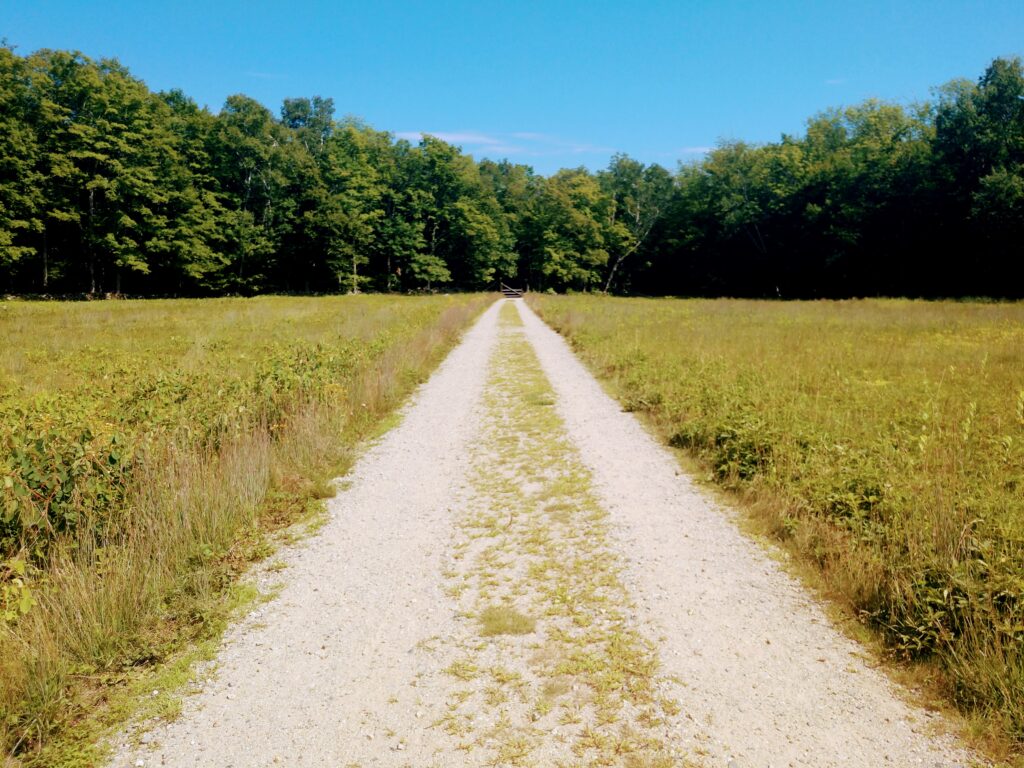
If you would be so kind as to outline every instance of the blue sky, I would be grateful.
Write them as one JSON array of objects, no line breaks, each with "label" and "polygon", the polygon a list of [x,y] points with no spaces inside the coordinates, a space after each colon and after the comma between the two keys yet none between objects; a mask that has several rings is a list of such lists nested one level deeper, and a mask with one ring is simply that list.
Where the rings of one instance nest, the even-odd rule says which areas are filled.
[{"label": "blue sky", "polygon": [[0,0],[0,33],[23,54],[43,47],[80,50],[91,57],[116,57],[155,90],[178,87],[216,112],[230,93],[247,93],[276,111],[285,96],[333,96],[338,115],[355,114],[376,127],[412,139],[426,131],[456,143],[475,156],[526,162],[545,175],[561,167],[603,168],[614,151],[670,167],[700,155],[719,140],[776,141],[782,133],[800,133],[808,116],[828,107],[855,103],[870,97],[906,102],[927,99],[932,87],[958,77],[977,78],[996,55],[1024,55],[1024,2],[864,1],[775,2],[596,0],[413,2],[378,0],[321,2],[242,0],[94,2],[87,0]]}]

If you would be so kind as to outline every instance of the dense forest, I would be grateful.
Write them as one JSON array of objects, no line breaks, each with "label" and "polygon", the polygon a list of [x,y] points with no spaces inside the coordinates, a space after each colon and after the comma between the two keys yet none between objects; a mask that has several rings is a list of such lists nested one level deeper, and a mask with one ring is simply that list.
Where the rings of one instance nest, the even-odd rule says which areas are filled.
[{"label": "dense forest", "polygon": [[475,159],[433,136],[414,145],[353,118],[338,119],[331,98],[287,98],[277,116],[249,96],[233,95],[215,115],[178,90],[154,93],[116,60],[95,61],[75,52],[42,50],[23,57],[4,45],[0,49],[0,293],[176,295],[485,289],[504,281],[536,290],[598,290],[642,294],[820,297],[884,295],[1024,297],[1024,73],[1020,59],[995,59],[977,82],[955,81],[937,89],[932,102],[906,106],[874,100],[812,116],[803,135],[764,145],[725,141],[700,162],[680,165],[675,172],[616,154],[605,170],[565,169],[543,178],[524,165]]}]

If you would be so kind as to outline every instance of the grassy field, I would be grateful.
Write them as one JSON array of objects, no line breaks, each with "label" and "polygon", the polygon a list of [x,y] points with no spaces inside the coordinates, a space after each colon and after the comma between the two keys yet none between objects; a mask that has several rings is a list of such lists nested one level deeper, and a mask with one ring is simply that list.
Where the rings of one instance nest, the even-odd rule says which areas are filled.
[{"label": "grassy field", "polygon": [[1024,327],[1024,304],[980,304],[906,301],[782,302],[630,299],[534,296],[529,300],[547,321],[564,334],[628,409],[645,413],[668,442],[697,456],[713,480],[742,494],[754,518],[815,568],[827,590],[880,632],[897,655],[930,664],[947,695],[1005,744],[1024,745]]},{"label": "grassy field", "polygon": [[345,468],[356,442],[371,433],[444,354],[491,297],[394,297],[279,298],[77,303],[0,303],[0,595],[0,764],[27,765],[91,764],[90,746],[74,736],[136,671],[172,656],[187,643],[216,633],[223,623],[232,582],[248,563],[270,552],[265,533],[309,516],[333,490],[328,481]]}]

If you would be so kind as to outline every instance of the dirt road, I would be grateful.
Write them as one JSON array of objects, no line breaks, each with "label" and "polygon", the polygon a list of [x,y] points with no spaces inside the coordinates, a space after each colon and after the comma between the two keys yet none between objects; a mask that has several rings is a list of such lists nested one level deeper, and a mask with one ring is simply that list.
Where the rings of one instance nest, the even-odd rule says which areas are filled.
[{"label": "dirt road", "polygon": [[402,422],[367,451],[330,505],[330,520],[317,536],[286,553],[280,594],[228,632],[214,677],[186,701],[180,719],[150,729],[144,745],[119,747],[113,766],[539,766],[584,765],[659,766],[968,766],[970,758],[947,737],[934,734],[937,717],[906,705],[891,683],[869,665],[859,647],[835,631],[812,599],[681,474],[674,458],[611,400],[565,346],[521,301],[492,306],[403,412]]}]

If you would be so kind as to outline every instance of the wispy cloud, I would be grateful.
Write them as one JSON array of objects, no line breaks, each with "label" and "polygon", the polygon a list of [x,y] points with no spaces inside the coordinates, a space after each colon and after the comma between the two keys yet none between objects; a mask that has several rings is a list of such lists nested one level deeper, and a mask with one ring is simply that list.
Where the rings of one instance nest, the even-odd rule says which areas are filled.
[{"label": "wispy cloud", "polygon": [[582,144],[566,143],[563,147],[574,154],[610,154],[616,152],[615,148],[590,144]]},{"label": "wispy cloud", "polygon": [[[566,138],[546,133],[531,131],[487,132],[463,129],[459,130],[423,131],[402,131],[395,133],[396,138],[416,143],[425,136],[430,135],[457,146],[478,160],[486,158],[493,160],[507,159],[542,167],[550,166],[554,163],[567,167],[581,164],[593,167],[603,167],[611,156],[621,150],[613,147]],[[700,158],[713,151],[715,146],[686,146],[654,153],[654,157],[663,158],[662,162],[699,162]]]},{"label": "wispy cloud", "polygon": [[479,146],[484,145],[498,145],[504,143],[501,139],[481,133],[472,131],[408,131],[396,133],[396,137],[412,141],[417,141],[428,135],[435,137],[450,144]]},{"label": "wispy cloud", "polygon": [[420,141],[424,135],[430,135],[459,146],[473,154],[483,157],[502,158],[534,158],[573,154],[596,154],[607,155],[615,151],[613,148],[579,141],[568,140],[538,132],[520,131],[493,134],[476,131],[462,130],[458,131],[402,131],[395,134],[397,138],[412,141]]},{"label": "wispy cloud", "polygon": [[527,148],[519,145],[508,143],[499,143],[486,146],[486,152],[491,155],[507,157],[520,156],[529,156],[532,152]]},{"label": "wispy cloud", "polygon": [[288,75],[277,73],[272,73],[256,71],[246,71],[244,74],[249,77],[265,80],[283,80],[288,79]]},{"label": "wispy cloud", "polygon": [[568,152],[574,154],[592,153],[597,154],[609,154],[615,152],[615,148],[582,142],[567,140],[548,134],[533,132],[517,132],[510,135],[515,138],[536,143],[541,146],[547,146],[559,152]]}]

